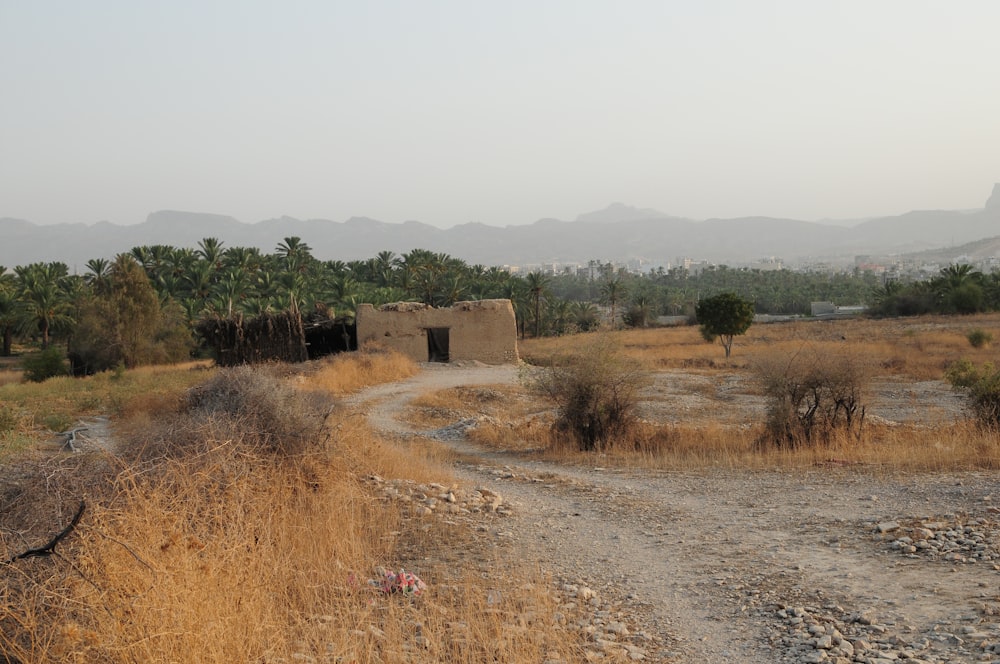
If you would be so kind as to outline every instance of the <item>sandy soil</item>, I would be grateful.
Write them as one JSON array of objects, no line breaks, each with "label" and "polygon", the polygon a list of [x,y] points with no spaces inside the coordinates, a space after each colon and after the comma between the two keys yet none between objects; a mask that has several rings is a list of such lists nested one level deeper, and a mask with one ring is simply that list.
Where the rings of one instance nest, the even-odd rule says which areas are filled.
[{"label": "sandy soil", "polygon": [[[464,439],[447,441],[466,455],[455,471],[464,482],[493,489],[516,504],[516,516],[508,521],[510,554],[549,570],[560,579],[585,583],[600,593],[615,595],[627,608],[631,632],[643,632],[657,644],[647,651],[646,661],[707,662],[888,661],[909,656],[913,662],[991,661],[998,635],[996,611],[1000,576],[991,562],[967,563],[902,553],[889,547],[900,531],[878,532],[878,524],[919,520],[961,524],[980,517],[992,551],[996,511],[991,502],[1000,489],[991,473],[960,473],[883,476],[833,465],[803,472],[707,471],[703,473],[636,471],[561,466],[478,449]],[[347,401],[347,406],[365,411],[376,428],[420,442],[419,433],[398,419],[409,400],[422,392],[463,385],[511,383],[519,379],[516,367],[426,365],[419,375],[402,382],[379,386]],[[690,374],[661,374],[647,396],[646,417],[716,410],[719,398],[739,401],[742,408],[762,412],[762,402],[735,379],[721,381]],[[877,385],[874,414],[887,420],[906,421],[956,416],[962,404],[943,384],[888,382]],[[801,637],[784,609],[795,607],[844,633],[861,623],[883,654],[837,660],[835,651],[817,650]]]}]

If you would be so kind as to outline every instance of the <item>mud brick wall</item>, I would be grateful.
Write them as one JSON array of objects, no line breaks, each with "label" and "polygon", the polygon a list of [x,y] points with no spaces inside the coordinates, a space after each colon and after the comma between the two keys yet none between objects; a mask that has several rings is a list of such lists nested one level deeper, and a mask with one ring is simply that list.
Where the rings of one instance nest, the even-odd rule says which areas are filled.
[{"label": "mud brick wall", "polygon": [[407,302],[384,305],[376,310],[371,304],[360,304],[356,314],[357,335],[359,347],[374,343],[394,349],[419,362],[429,361],[428,329],[446,329],[449,361],[477,360],[489,364],[518,363],[516,324],[512,304],[506,299],[476,301],[459,302],[448,308],[434,308],[424,304]]}]

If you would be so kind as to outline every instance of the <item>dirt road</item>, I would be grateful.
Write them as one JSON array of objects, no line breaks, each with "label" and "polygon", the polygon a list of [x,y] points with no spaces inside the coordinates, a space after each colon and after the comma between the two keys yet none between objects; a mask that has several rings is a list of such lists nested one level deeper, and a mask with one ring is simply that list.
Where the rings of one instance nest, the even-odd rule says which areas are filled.
[{"label": "dirt road", "polygon": [[[994,476],[986,473],[930,474],[886,477],[833,465],[798,472],[708,471],[701,473],[633,471],[559,466],[477,449],[463,439],[447,442],[475,458],[455,469],[462,481],[497,491],[517,506],[509,522],[513,555],[538,564],[567,582],[585,585],[624,606],[626,627],[596,632],[595,643],[608,639],[643,645],[629,654],[646,661],[707,662],[947,662],[1000,661],[998,511],[991,503],[1000,496]],[[454,386],[514,382],[518,374],[514,367],[428,365],[415,378],[377,387],[349,400],[350,406],[364,410],[376,428],[397,435],[420,435],[397,418],[410,399],[420,393]]]}]

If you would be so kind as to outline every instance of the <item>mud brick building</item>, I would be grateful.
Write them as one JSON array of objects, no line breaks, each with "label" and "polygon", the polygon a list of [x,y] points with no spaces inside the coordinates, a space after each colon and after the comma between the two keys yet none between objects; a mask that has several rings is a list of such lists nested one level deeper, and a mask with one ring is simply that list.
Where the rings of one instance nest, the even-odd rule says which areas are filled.
[{"label": "mud brick building", "polygon": [[374,343],[396,350],[419,362],[448,362],[474,360],[489,364],[518,363],[516,321],[511,301],[506,299],[458,302],[449,308],[434,308],[421,303],[405,302],[383,305],[377,309],[369,304],[361,304],[355,314],[358,346]]}]

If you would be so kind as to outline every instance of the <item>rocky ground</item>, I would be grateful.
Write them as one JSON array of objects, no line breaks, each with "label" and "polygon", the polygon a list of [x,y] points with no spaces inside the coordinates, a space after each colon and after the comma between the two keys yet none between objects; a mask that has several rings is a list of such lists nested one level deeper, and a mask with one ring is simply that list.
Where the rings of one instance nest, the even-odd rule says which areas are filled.
[{"label": "rocky ground", "polygon": [[[461,453],[458,487],[381,486],[392,498],[409,502],[414,518],[475,518],[479,535],[510,554],[551,572],[558,580],[566,607],[587,607],[588,619],[578,624],[592,643],[586,659],[683,662],[1000,662],[1000,513],[997,481],[987,472],[885,476],[833,464],[804,471],[741,471],[669,472],[562,466],[474,448],[463,436],[468,421],[430,431],[415,431],[399,419],[409,399],[425,391],[461,385],[516,382],[517,368],[431,365],[409,381],[376,387],[346,403],[366,413],[376,427],[418,445],[429,436],[445,442]],[[939,384],[881,384],[875,414],[889,422],[958,411],[959,401]],[[662,379],[646,405],[654,410],[657,398],[691,408],[702,408],[699,399],[725,392],[751,410],[761,404],[735,385],[697,389]],[[935,409],[921,404],[931,395]]]}]

